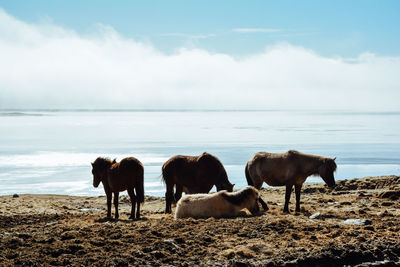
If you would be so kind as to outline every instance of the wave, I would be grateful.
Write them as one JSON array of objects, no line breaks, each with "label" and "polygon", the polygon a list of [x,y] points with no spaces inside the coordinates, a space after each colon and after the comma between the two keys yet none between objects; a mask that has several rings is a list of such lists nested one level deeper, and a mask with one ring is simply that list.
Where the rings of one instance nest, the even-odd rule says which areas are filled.
[{"label": "wave", "polygon": [[[84,153],[62,152],[40,152],[32,154],[12,155],[0,155],[0,167],[79,167],[90,166],[90,163],[94,161],[98,156],[104,157],[115,158],[119,160],[126,157],[133,156],[126,154],[114,154],[104,155],[92,153]],[[144,165],[151,165],[158,164],[162,165],[168,158],[163,157],[159,155],[147,154],[135,154],[134,156],[138,158]]]},{"label": "wave", "polygon": [[0,116],[7,117],[12,117],[29,116],[44,116],[44,114],[38,113],[34,113],[18,112],[0,112]]}]

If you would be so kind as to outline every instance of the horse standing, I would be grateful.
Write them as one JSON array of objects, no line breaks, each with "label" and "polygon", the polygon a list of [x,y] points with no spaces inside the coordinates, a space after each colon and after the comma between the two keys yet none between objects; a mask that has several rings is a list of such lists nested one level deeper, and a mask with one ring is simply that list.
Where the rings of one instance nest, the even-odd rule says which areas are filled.
[{"label": "horse standing", "polygon": [[[136,218],[140,219],[140,203],[144,203],[144,169],[142,163],[137,159],[133,157],[124,158],[118,163],[106,158],[99,157],[92,163],[93,185],[96,189],[102,181],[107,198],[107,218],[111,218],[111,203],[112,193],[114,193],[115,219],[119,219],[118,206],[118,202],[119,192],[127,190],[131,200],[131,212],[130,219],[135,219],[135,206],[137,202]],[[136,192],[135,196],[134,188]]]},{"label": "horse standing", "polygon": [[[286,186],[284,212],[289,212],[288,206],[293,186],[295,187],[296,201],[296,212],[300,212],[300,193],[302,185],[310,175],[319,175],[329,187],[335,186],[334,172],[336,171],[337,166],[334,159],[314,155],[304,154],[294,150],[291,150],[285,153],[281,154],[262,152],[256,153],[247,163],[245,170],[245,173],[248,184],[260,189],[264,181],[271,186]],[[258,198],[264,210],[268,209],[267,204],[260,198]]]},{"label": "horse standing", "polygon": [[[166,185],[166,206],[165,213],[171,213],[171,205],[173,201],[178,201],[181,197],[183,191],[187,194],[204,193],[208,193],[215,184],[217,191],[224,190],[232,191],[234,185],[229,182],[226,171],[218,158],[208,153],[205,152],[198,156],[190,156],[178,155],[171,158],[162,166],[162,173],[163,179]],[[175,190],[175,197],[173,191],[175,185]]]},{"label": "horse standing", "polygon": [[241,210],[245,208],[249,210],[253,215],[259,211],[258,202],[259,195],[258,194],[258,190],[252,186],[248,186],[245,188],[236,192],[230,193],[225,190],[210,194],[200,194],[186,195],[179,200],[175,211],[175,219],[179,218],[192,217],[198,218],[205,217],[231,217],[238,216]]}]

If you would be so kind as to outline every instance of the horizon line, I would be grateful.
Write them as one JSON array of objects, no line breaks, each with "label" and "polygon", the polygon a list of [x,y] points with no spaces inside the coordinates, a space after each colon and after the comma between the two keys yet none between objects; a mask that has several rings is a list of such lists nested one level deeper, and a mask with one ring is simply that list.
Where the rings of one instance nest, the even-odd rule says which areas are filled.
[{"label": "horizon line", "polygon": [[376,111],[372,110],[352,109],[330,109],[308,108],[309,109],[296,108],[292,109],[288,108],[276,109],[277,108],[265,109],[246,109],[248,108],[241,109],[223,108],[219,109],[217,108],[0,108],[0,112],[17,112],[21,111],[30,112],[283,112],[333,112],[344,113],[383,114],[400,114],[400,110],[382,110]]}]

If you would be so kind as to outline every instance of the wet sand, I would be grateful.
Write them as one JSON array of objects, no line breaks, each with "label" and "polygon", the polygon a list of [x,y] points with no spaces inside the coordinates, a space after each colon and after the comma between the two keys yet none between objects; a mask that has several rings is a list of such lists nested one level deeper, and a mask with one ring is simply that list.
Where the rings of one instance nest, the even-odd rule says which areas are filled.
[{"label": "wet sand", "polygon": [[161,265],[188,266],[198,265],[229,266],[263,265],[274,266],[330,266],[357,265],[361,266],[380,265],[395,266],[400,264],[400,176],[384,176],[340,181],[333,191],[322,184],[305,184],[302,191],[302,212],[295,214],[294,210],[295,202],[293,193],[290,206],[291,214],[283,214],[284,188],[268,188],[261,191],[263,199],[268,203],[270,210],[255,216],[245,215],[237,218],[215,219],[188,219],[174,220],[172,215],[163,214],[165,203],[163,199],[154,197],[146,197],[146,201],[142,209],[142,219],[133,221],[128,219],[130,210],[130,202],[126,196],[120,197],[120,217],[118,221],[106,220],[106,197],[80,197],[61,195],[38,195],[0,196],[0,262],[5,265],[47,265],[98,266]]}]

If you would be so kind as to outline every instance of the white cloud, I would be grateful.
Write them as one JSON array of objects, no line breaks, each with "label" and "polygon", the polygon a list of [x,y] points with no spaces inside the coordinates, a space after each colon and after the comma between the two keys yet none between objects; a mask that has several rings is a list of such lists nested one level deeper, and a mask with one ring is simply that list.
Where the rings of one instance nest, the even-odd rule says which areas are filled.
[{"label": "white cloud", "polygon": [[273,33],[279,32],[283,31],[279,29],[265,28],[236,28],[232,29],[233,32],[244,33]]},{"label": "white cloud", "polygon": [[162,34],[159,36],[168,37],[178,37],[192,39],[205,39],[209,38],[214,37],[217,35],[215,34],[195,34],[177,33],[165,33],[167,34]]},{"label": "white cloud", "polygon": [[97,32],[89,35],[81,35],[73,31],[51,24],[29,24],[14,18],[0,9],[0,108],[239,108],[257,109],[288,108],[367,109],[378,110],[398,109],[400,81],[400,58],[380,57],[369,53],[365,53],[354,59],[322,57],[310,50],[288,44],[277,44],[266,48],[264,52],[239,58],[226,54],[211,53],[205,50],[181,48],[172,54],[162,53],[150,44],[125,38],[109,27],[100,25]]}]

